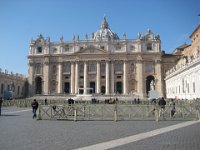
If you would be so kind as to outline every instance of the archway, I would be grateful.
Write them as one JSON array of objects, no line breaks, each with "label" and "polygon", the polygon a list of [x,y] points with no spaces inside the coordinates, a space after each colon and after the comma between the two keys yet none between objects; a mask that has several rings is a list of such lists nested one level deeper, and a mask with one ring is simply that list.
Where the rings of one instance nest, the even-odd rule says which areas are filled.
[{"label": "archway", "polygon": [[150,75],[148,77],[147,75],[146,82],[146,93],[148,96],[148,92],[152,90],[155,90],[155,80],[154,76]]},{"label": "archway", "polygon": [[40,77],[36,77],[35,80],[36,86],[35,93],[38,94],[42,94],[42,78]]}]

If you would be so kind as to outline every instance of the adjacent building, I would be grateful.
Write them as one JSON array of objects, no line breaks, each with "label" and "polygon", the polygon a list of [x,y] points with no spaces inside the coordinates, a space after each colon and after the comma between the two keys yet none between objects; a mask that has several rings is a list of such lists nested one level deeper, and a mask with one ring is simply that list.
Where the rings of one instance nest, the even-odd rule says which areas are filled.
[{"label": "adjacent building", "polygon": [[92,93],[98,95],[106,94],[107,95],[119,94],[124,95],[133,95],[142,98],[147,97],[150,90],[155,90],[159,92],[161,96],[165,96],[165,82],[164,84],[165,72],[177,61],[177,56],[172,55],[168,55],[161,51],[161,43],[160,36],[154,34],[149,28],[143,36],[139,32],[136,39],[127,39],[125,32],[121,39],[116,33],[111,30],[105,16],[99,29],[89,37],[87,33],[85,35],[85,39],[81,40],[78,36],[73,36],[72,41],[63,41],[63,37],[60,37],[60,41],[58,42],[51,41],[49,37],[45,39],[42,35],[39,35],[37,39],[31,40],[28,58],[28,71],[29,93],[30,97],[37,94],[47,95],[54,94],[69,94],[74,95],[82,93],[85,94]]},{"label": "adjacent building", "polygon": [[26,97],[28,93],[28,84],[27,79],[24,75],[11,73],[7,73],[9,72],[6,70],[3,72],[1,68],[0,70],[0,97],[5,99],[9,99],[22,98]]},{"label": "adjacent building", "polygon": [[181,57],[177,62],[175,66],[173,67],[167,72],[165,80],[166,80],[166,84],[167,98],[189,99],[193,99],[200,98],[200,47],[200,25],[199,25],[190,36],[191,41],[191,45],[189,45],[185,44],[181,46],[174,50],[173,54],[176,55],[181,55]]}]

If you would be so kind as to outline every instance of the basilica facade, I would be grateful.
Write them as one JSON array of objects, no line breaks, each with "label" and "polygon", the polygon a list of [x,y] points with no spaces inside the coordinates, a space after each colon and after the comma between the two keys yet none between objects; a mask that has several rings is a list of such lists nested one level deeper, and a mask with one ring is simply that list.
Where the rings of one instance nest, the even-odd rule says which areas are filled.
[{"label": "basilica facade", "polygon": [[118,38],[120,37],[110,29],[108,22],[104,16],[104,18],[99,29],[90,36],[90,39],[87,33],[84,40],[79,39],[79,36],[73,36],[72,41],[63,41],[63,37],[61,37],[59,42],[50,41],[49,37],[45,39],[42,35],[39,35],[37,39],[31,40],[28,58],[28,71],[29,93],[29,97],[38,94],[46,95],[57,94],[69,94],[74,95],[83,93],[84,94],[92,93],[96,95],[111,95],[116,94],[136,96],[142,98],[147,97],[150,90],[155,90],[159,92],[161,96],[165,96],[165,82],[164,84],[165,73],[176,61],[176,56],[168,55],[161,51],[161,41],[159,35],[154,35],[152,31],[149,28],[144,35],[138,33],[136,39],[127,39],[125,32],[122,38]]}]

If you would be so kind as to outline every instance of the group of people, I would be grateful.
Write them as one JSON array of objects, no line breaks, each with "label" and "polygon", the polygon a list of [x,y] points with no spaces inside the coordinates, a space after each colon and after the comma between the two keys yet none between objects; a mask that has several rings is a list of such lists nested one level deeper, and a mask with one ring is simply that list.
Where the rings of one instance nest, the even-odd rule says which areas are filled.
[{"label": "group of people", "polygon": [[[160,117],[162,116],[164,119],[164,115],[166,102],[163,97],[158,101],[158,105],[160,106],[160,115],[159,113]],[[170,111],[170,117],[173,118],[176,111],[175,107],[175,103],[173,99],[171,99],[169,103]]]}]

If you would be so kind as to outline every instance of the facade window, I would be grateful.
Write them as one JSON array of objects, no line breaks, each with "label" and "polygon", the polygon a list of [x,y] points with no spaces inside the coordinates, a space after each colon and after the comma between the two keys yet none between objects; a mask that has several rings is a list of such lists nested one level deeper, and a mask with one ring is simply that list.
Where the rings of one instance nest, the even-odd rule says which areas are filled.
[{"label": "facade window", "polygon": [[91,72],[96,72],[96,64],[89,64],[89,66],[88,71]]},{"label": "facade window", "polygon": [[24,92],[24,87],[22,87],[21,94],[22,96]]},{"label": "facade window", "polygon": [[84,71],[84,64],[80,64],[79,71],[81,73],[85,72]]},{"label": "facade window", "polygon": [[57,48],[54,48],[53,51],[53,53],[57,53],[58,49],[57,51]]},{"label": "facade window", "polygon": [[131,51],[135,51],[135,46],[133,45],[131,45],[130,48]]},{"label": "facade window", "polygon": [[118,44],[115,44],[115,49],[117,50],[121,50],[121,46],[120,43],[116,43]]},{"label": "facade window", "polygon": [[71,69],[71,64],[69,63],[65,63],[63,67],[63,72],[66,73],[70,73]]},{"label": "facade window", "polygon": [[106,68],[106,64],[104,63],[101,64],[101,70],[100,68],[101,72],[101,73],[105,73]]},{"label": "facade window", "polygon": [[4,84],[1,84],[1,94],[3,94],[4,90]]},{"label": "facade window", "polygon": [[148,73],[152,73],[154,69],[154,67],[153,63],[149,62],[146,64],[146,72]]},{"label": "facade window", "polygon": [[153,44],[149,43],[147,45],[147,51],[153,50],[152,49],[152,45]]},{"label": "facade window", "polygon": [[117,64],[115,64],[115,72],[122,72],[123,70],[123,64],[119,63]]},{"label": "facade window", "polygon": [[42,65],[40,64],[36,64],[36,74],[41,74],[42,72]]},{"label": "facade window", "polygon": [[135,66],[133,62],[130,66],[130,70],[131,72],[135,72]]},{"label": "facade window", "polygon": [[65,53],[66,52],[69,52],[70,48],[69,44],[68,46],[67,44],[64,48]]},{"label": "facade window", "polygon": [[18,86],[17,91],[17,95],[19,95],[20,91],[20,86]]},{"label": "facade window", "polygon": [[53,74],[55,74],[57,73],[57,69],[56,65],[53,65],[53,72],[52,70]]},{"label": "facade window", "polygon": [[40,46],[38,47],[37,48],[37,53],[42,53],[42,47]]},{"label": "facade window", "polygon": [[7,86],[7,90],[10,91],[11,89],[9,83]]},{"label": "facade window", "polygon": [[102,47],[100,48],[104,50],[104,46],[100,46]]},{"label": "facade window", "polygon": [[195,88],[195,82],[193,82],[193,92],[194,94],[196,89]]}]

